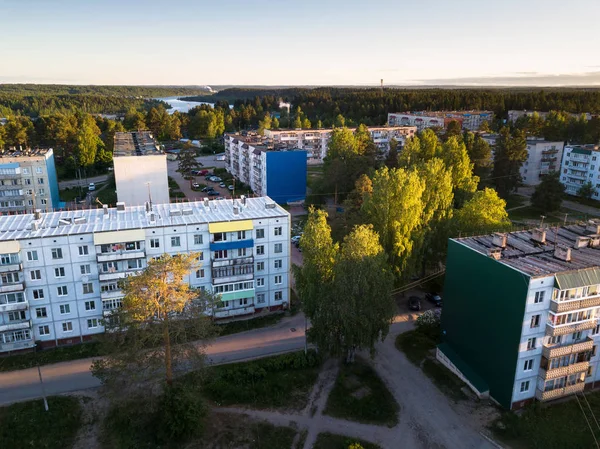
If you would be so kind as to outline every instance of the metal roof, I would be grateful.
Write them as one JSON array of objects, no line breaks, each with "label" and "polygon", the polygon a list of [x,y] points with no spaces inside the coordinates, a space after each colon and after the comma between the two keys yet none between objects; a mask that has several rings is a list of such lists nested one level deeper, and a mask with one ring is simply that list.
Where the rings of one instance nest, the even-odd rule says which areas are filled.
[{"label": "metal roof", "polygon": [[566,289],[571,289],[593,285],[600,285],[600,267],[596,267],[565,273],[561,273],[556,275],[555,279],[559,289],[563,290]]},{"label": "metal roof", "polygon": [[[237,199],[208,200],[207,205],[202,201],[153,205],[152,212],[147,213],[145,206],[125,207],[123,211],[119,211],[115,208],[102,209],[95,209],[42,213],[40,220],[35,220],[34,214],[25,214],[0,216],[0,241],[8,241],[21,239],[112,231],[158,227],[205,224],[219,222],[290,216],[288,212],[268,197],[246,198],[246,206],[242,205],[242,201]],[[234,206],[237,206],[238,214],[234,213]],[[153,213],[155,221],[150,221]],[[35,225],[38,229],[34,230]]]}]

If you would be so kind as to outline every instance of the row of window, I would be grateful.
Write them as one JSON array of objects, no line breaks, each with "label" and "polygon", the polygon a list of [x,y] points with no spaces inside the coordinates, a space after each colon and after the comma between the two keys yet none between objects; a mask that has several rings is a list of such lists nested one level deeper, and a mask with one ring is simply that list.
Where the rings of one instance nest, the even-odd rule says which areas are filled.
[{"label": "row of window", "polygon": [[[219,308],[226,308],[233,304],[237,302],[238,306],[243,306],[251,304],[252,298],[242,298],[237,300],[222,301]],[[264,293],[256,294],[256,304],[264,304],[266,301],[266,297]],[[283,291],[275,291],[273,295],[273,301],[281,301],[283,298]]]},{"label": "row of window", "polygon": [[[99,328],[100,322],[96,317],[91,319],[87,319],[87,328],[92,329]],[[38,331],[41,336],[45,336],[50,335],[50,325],[38,325]],[[62,329],[63,333],[68,333],[73,331],[73,321],[67,321],[62,323]]]},{"label": "row of window", "polygon": [[[35,313],[37,318],[47,318],[48,314],[47,307],[42,306],[35,308]],[[71,309],[70,304],[61,304],[59,307],[60,315],[67,315],[71,313]],[[85,301],[84,305],[86,311],[96,311],[96,305],[95,301]]]}]

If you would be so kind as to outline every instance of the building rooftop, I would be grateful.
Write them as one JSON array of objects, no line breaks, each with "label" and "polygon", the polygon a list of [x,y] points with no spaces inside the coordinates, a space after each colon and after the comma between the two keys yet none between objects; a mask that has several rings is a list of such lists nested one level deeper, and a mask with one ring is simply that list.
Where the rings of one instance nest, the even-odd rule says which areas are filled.
[{"label": "building rooftop", "polygon": [[114,156],[133,156],[154,155],[163,154],[158,145],[149,131],[140,131],[136,132],[119,132],[115,133],[114,142]]},{"label": "building rooftop", "polygon": [[592,144],[587,144],[583,145],[568,145],[564,148],[570,148],[572,153],[581,154],[591,154],[592,151],[600,151],[600,147],[598,145]]},{"label": "building rooftop", "polygon": [[7,150],[0,150],[0,158],[17,158],[40,157],[45,157],[48,152],[52,152],[52,148],[21,148],[11,147]]},{"label": "building rooftop", "polygon": [[[495,258],[500,263],[510,266],[519,271],[533,277],[544,276],[576,270],[600,267],[600,218],[583,224],[565,226],[514,232],[504,234],[498,233],[472,237],[452,239],[482,254]],[[506,237],[505,246],[501,245]]]},{"label": "building rooftop", "polygon": [[43,213],[36,218],[36,214],[28,214],[0,216],[0,241],[59,236],[97,232],[158,227],[205,224],[220,222],[289,216],[287,211],[278,205],[270,197],[245,198],[245,206],[242,199],[209,200],[181,203],[153,205],[152,210],[148,213],[145,206],[125,207],[124,203],[118,203],[116,208],[105,208]]}]

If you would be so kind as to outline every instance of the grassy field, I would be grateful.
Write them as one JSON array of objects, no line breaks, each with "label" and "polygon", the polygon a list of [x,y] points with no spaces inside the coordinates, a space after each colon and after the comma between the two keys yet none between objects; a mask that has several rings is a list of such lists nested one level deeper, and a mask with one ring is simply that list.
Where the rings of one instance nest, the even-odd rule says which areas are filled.
[{"label": "grassy field", "polygon": [[349,437],[327,433],[320,433],[312,449],[348,449],[353,444],[359,443],[364,449],[382,449],[378,445]]},{"label": "grassy field", "polygon": [[15,404],[0,408],[0,449],[62,449],[71,447],[81,424],[81,406],[78,398],[69,396],[53,396],[48,398],[49,412],[45,411],[42,400],[38,400]]},{"label": "grassy field", "polygon": [[383,424],[391,427],[398,423],[398,405],[385,385],[370,366],[360,360],[354,363],[342,365],[334,387],[329,396],[324,413],[331,416],[366,423]]},{"label": "grassy field", "polygon": [[68,361],[102,355],[100,352],[100,344],[95,342],[91,342],[77,345],[58,348],[48,349],[41,351],[12,355],[8,357],[0,358],[0,372],[30,368],[38,365],[43,365]]},{"label": "grassy field", "polygon": [[[573,397],[565,402],[546,405],[536,403],[527,408],[518,415],[508,411],[491,427],[497,437],[514,448],[545,449],[551,449],[578,448],[585,449],[597,447],[594,437],[600,441],[600,429],[595,421],[600,415],[600,392],[586,393],[585,397],[593,412],[593,416],[584,399],[579,395],[579,400],[585,412],[585,416],[576,398]],[[592,431],[586,422],[586,416],[591,425]]]},{"label": "grassy field", "polygon": [[222,324],[217,324],[219,331],[219,336],[223,336],[269,326],[276,324],[285,316],[283,313],[276,313],[245,320],[233,321]]},{"label": "grassy field", "polygon": [[565,219],[565,214],[567,214],[567,222],[573,222],[585,220],[589,216],[580,212],[571,209],[563,208],[556,212],[544,214],[537,209],[531,206],[524,207],[508,211],[509,217],[512,221],[527,220],[536,220],[541,222],[541,215],[545,215],[544,222],[546,224],[555,224],[553,223],[563,224]]}]

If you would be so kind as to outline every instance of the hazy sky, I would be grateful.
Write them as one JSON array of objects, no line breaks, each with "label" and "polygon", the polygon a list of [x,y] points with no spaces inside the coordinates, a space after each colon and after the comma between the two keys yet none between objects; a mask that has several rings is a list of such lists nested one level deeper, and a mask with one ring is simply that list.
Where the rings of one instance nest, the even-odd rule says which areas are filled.
[{"label": "hazy sky", "polygon": [[380,0],[376,1],[326,0],[0,0],[0,28],[3,38],[0,47],[0,82],[28,82],[94,84],[172,84],[183,85],[212,84],[378,84],[381,77],[388,84],[466,83],[471,84],[600,84],[600,34],[598,30],[600,0]]}]

